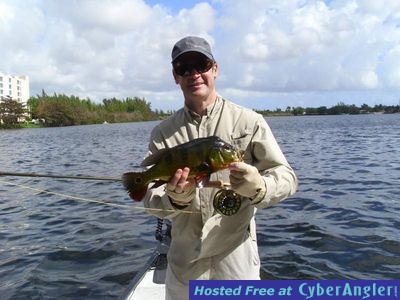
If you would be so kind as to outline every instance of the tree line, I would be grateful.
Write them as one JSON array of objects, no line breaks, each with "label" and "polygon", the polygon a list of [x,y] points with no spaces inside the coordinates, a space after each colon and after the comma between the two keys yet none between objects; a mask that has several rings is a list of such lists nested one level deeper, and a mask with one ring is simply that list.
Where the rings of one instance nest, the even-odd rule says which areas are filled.
[{"label": "tree line", "polygon": [[44,126],[59,126],[80,125],[104,123],[104,122],[113,123],[153,120],[158,117],[151,109],[151,103],[142,98],[134,97],[135,98],[116,99],[118,98],[103,99],[101,103],[97,103],[93,102],[89,99],[82,99],[76,96],[68,96],[64,94],[58,94],[48,95],[42,90],[42,94],[35,97],[31,97],[27,102],[28,109],[30,113],[31,118],[42,122]]},{"label": "tree line", "polygon": [[161,111],[155,112],[151,111],[151,103],[142,98],[135,97],[131,98],[119,99],[115,98],[103,99],[101,103],[97,103],[93,102],[89,99],[82,99],[73,95],[57,94],[49,95],[42,91],[42,94],[29,98],[26,106],[22,103],[9,97],[2,97],[0,100],[0,128],[11,128],[22,127],[24,122],[34,121],[40,122],[41,126],[53,127],[58,126],[80,125],[104,123],[115,123],[154,120],[165,114]]},{"label": "tree line", "polygon": [[332,115],[349,114],[353,115],[357,114],[380,113],[400,113],[400,105],[394,106],[387,106],[380,104],[372,107],[366,104],[363,104],[359,107],[353,104],[352,105],[348,105],[342,102],[340,102],[334,106],[330,107],[322,106],[316,108],[312,107],[302,108],[304,107],[292,107],[288,106],[285,111],[279,108],[273,111],[269,110],[255,110],[259,113],[265,115],[324,115]]}]

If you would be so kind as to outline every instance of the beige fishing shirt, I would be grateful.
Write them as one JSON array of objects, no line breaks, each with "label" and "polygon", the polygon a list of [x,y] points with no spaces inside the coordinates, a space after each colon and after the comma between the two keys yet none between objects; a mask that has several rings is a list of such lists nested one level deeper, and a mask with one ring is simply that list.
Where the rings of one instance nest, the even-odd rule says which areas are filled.
[{"label": "beige fishing shirt", "polygon": [[[213,208],[213,198],[218,189],[208,188],[197,189],[195,198],[190,205],[182,210],[173,207],[165,192],[165,185],[149,190],[144,199],[144,204],[149,213],[161,218],[169,218],[172,222],[172,240],[168,256],[168,263],[175,277],[184,285],[188,285],[188,280],[197,279],[259,279],[259,271],[260,265],[258,253],[254,215],[257,209],[268,207],[293,194],[297,187],[297,180],[294,172],[283,155],[270,129],[263,117],[251,110],[239,106],[223,99],[219,96],[215,102],[207,108],[207,114],[201,117],[185,107],[178,111],[172,116],[155,127],[152,132],[149,147],[149,154],[155,153],[160,149],[173,147],[197,138],[215,135],[244,151],[244,162],[257,167],[265,182],[267,189],[264,199],[257,203],[252,203],[250,199],[243,197],[241,208],[237,214],[230,216],[224,216],[215,212]],[[221,180],[229,183],[229,170],[223,170],[211,175],[211,180]]]}]

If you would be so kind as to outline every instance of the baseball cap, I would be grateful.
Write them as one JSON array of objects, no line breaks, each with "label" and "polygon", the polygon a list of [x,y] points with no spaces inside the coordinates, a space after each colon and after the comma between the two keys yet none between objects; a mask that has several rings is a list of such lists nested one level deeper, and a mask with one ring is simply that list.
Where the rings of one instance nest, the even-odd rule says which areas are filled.
[{"label": "baseball cap", "polygon": [[188,36],[178,41],[174,46],[171,53],[172,61],[173,62],[181,55],[188,52],[198,52],[204,55],[210,59],[214,60],[209,43],[204,39],[199,37],[193,36]]}]

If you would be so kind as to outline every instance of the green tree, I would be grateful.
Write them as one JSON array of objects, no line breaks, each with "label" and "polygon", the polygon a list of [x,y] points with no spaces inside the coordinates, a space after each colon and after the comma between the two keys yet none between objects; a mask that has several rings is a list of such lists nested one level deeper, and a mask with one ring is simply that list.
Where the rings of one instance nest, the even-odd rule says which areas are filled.
[{"label": "green tree", "polygon": [[317,108],[317,114],[320,115],[326,115],[328,112],[328,110],[326,106],[321,106]]},{"label": "green tree", "polygon": [[60,101],[41,101],[38,106],[37,111],[38,117],[45,120],[45,126],[63,126],[76,125],[75,120],[73,114],[73,109],[65,103],[63,103]]},{"label": "green tree", "polygon": [[6,127],[12,127],[24,120],[26,112],[26,109],[24,104],[16,100],[14,100],[10,97],[8,96],[6,97],[2,97],[0,101],[0,120],[2,120],[3,126]]},{"label": "green tree", "polygon": [[295,107],[297,108],[293,108],[293,114],[296,115],[303,115],[304,111],[305,113],[304,108],[300,107]]},{"label": "green tree", "polygon": [[360,107],[361,112],[366,113],[368,113],[372,111],[372,109],[369,105],[364,103],[363,105],[362,103],[361,109]]}]

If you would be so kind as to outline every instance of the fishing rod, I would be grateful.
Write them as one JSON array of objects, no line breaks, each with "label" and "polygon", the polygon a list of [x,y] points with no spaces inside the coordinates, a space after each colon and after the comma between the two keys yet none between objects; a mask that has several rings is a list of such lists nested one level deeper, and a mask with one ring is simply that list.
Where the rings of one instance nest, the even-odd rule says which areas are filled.
[{"label": "fishing rod", "polygon": [[[104,181],[122,181],[122,178],[110,177],[104,177],[82,176],[60,175],[51,174],[29,173],[12,172],[8,172],[0,171],[0,176],[5,176],[28,177],[38,177],[47,178],[70,179],[87,180]],[[213,188],[226,189],[230,187],[230,183],[225,183],[218,180],[216,181],[207,181],[204,183],[199,183],[199,187]]]},{"label": "fishing rod", "polygon": [[[204,183],[200,183],[198,187],[216,188],[220,189],[215,195],[213,202],[213,206],[218,213],[225,215],[230,216],[237,213],[240,208],[241,204],[241,199],[234,191],[229,189],[231,183],[225,183],[221,181],[217,180],[218,181],[208,181]],[[5,172],[0,171],[0,176],[7,176],[30,177],[41,177],[48,178],[69,179],[88,180],[120,182],[124,180],[121,178],[103,177],[81,176],[57,175],[50,174],[28,173]]]},{"label": "fishing rod", "polygon": [[48,174],[30,173],[29,173],[7,172],[0,171],[0,176],[7,176],[28,177],[41,177],[48,178],[69,179],[87,180],[104,181],[122,181],[122,178],[108,177],[103,177],[83,176],[79,176],[59,175]]}]

